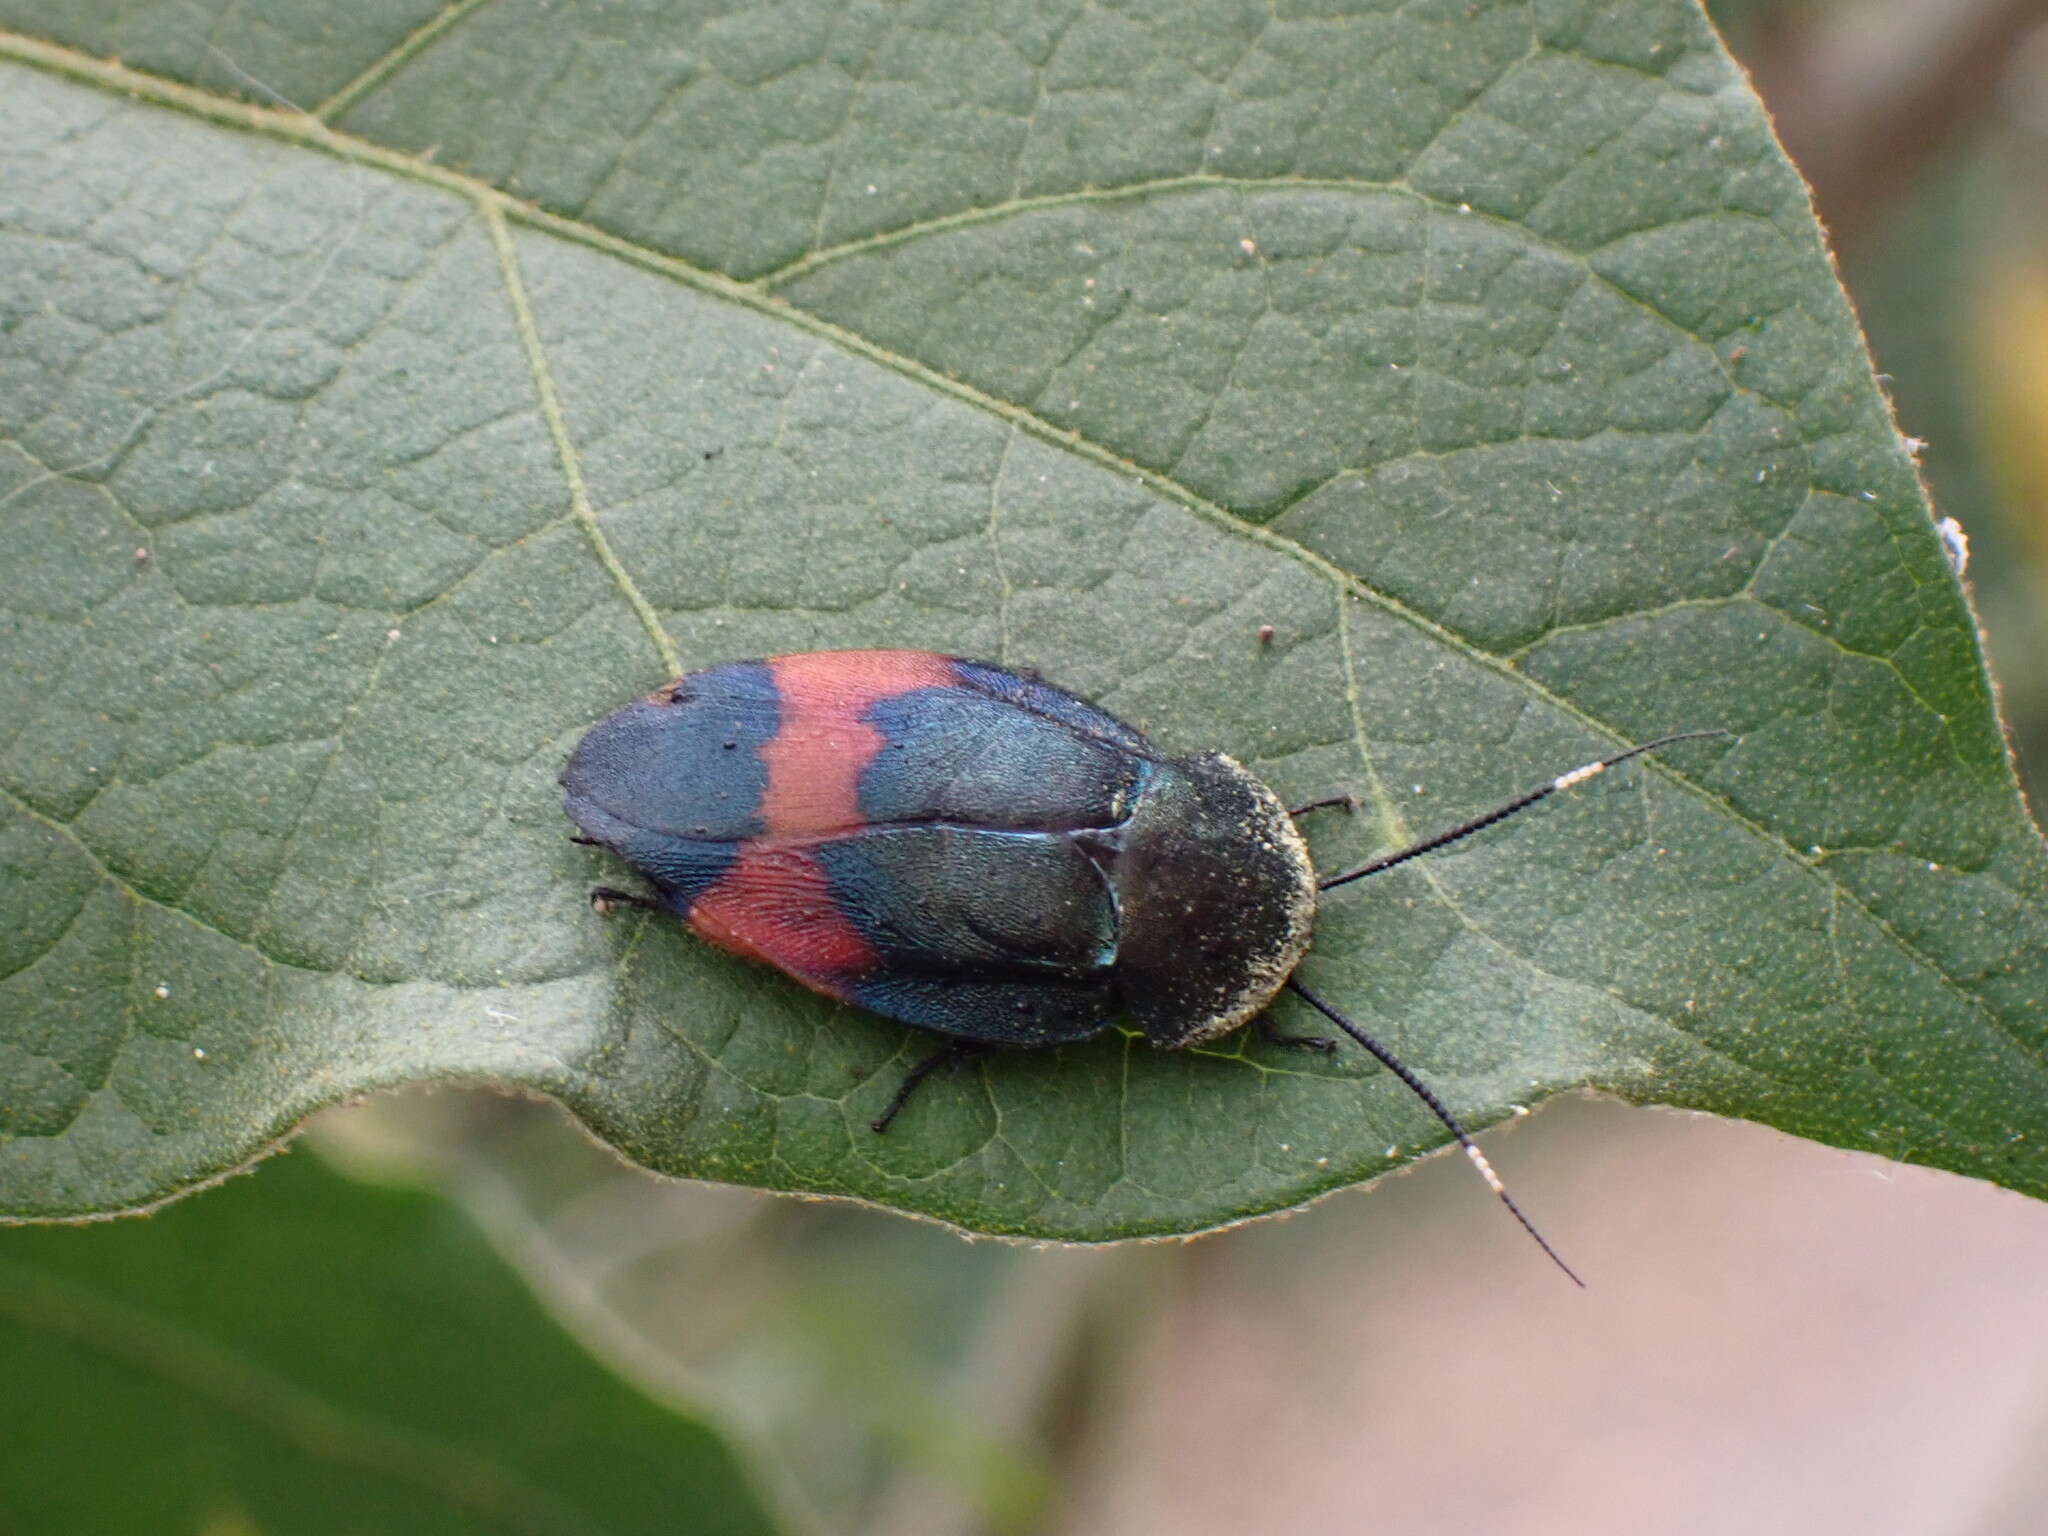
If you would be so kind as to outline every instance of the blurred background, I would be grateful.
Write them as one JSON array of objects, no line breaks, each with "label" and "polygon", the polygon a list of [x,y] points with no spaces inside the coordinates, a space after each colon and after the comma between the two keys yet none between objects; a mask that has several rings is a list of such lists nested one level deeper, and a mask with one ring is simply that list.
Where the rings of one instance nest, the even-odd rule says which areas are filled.
[{"label": "blurred background", "polygon": [[[2015,1533],[2048,1530],[2048,1207],[1984,1185],[1797,1141],[1754,1126],[1586,1100],[1556,1104],[1487,1142],[1508,1183],[1594,1288],[1576,1293],[1534,1251],[1458,1159],[1441,1159],[1303,1212],[1183,1243],[1058,1250],[978,1241],[882,1212],[656,1179],[621,1165],[547,1105],[447,1090],[387,1098],[326,1115],[289,1157],[431,1196],[403,1219],[472,1234],[538,1303],[455,1373],[457,1408],[530,1389],[525,1339],[556,1327],[627,1386],[722,1440],[759,1509],[701,1499],[664,1509],[652,1529],[973,1536],[977,1533],[1444,1532]],[[2048,776],[2048,5],[2039,0],[1730,0],[1714,9],[1806,175],[1935,501],[1969,539],[1969,575],[2035,806]],[[323,1285],[317,1241],[301,1267],[305,1337],[354,1338],[375,1284]],[[476,1528],[590,1529],[485,1487]],[[217,1195],[250,1205],[330,1198],[276,1166]],[[307,1446],[347,1429],[281,1397],[275,1410]],[[194,1200],[147,1224],[212,1252]],[[239,1511],[201,1502],[206,1530],[265,1530],[256,1497]],[[46,1233],[84,1265],[100,1233]],[[597,1476],[611,1472],[601,1438],[586,1453]],[[212,1383],[199,1356],[171,1364]]]}]

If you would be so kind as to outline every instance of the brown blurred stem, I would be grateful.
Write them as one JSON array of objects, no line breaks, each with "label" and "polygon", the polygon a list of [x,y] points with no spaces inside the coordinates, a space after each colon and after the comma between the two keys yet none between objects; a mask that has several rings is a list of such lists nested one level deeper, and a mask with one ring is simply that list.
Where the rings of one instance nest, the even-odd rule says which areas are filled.
[{"label": "brown blurred stem", "polygon": [[2011,52],[2030,31],[2048,21],[2048,0],[1866,0],[1818,10],[1767,8],[1747,63],[1788,153],[1804,174],[1839,256],[1848,257],[1885,207],[1903,192],[1919,169],[1952,145],[1994,99],[1994,87]]}]

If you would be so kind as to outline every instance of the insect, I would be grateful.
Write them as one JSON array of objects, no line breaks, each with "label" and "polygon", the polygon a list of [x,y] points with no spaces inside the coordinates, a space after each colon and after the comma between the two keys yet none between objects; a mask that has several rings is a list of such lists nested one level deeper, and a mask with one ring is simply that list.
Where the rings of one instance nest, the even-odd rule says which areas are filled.
[{"label": "insect", "polygon": [[1627,759],[1702,732],[1667,737],[1579,767],[1454,828],[1335,875],[1318,878],[1294,818],[1351,800],[1339,795],[1289,809],[1238,763],[1217,753],[1170,758],[1134,729],[1062,689],[1003,667],[916,650],[808,652],[723,664],[687,675],[605,717],[582,738],[562,774],[566,811],[587,843],[611,850],[651,884],[651,896],[598,886],[593,906],[633,905],[675,915],[708,942],[772,966],[818,992],[946,1038],[912,1068],[872,1127],[882,1133],[933,1070],[995,1048],[1039,1048],[1087,1039],[1127,1016],[1156,1047],[1180,1050],[1249,1025],[1273,1043],[1334,1055],[1335,1039],[1281,1034],[1265,1010],[1284,987],[1382,1063],[1445,1124],[1506,1207],[1567,1275],[1572,1273],[1515,1203],[1461,1124],[1421,1079],[1295,975],[1311,937],[1318,895],[1467,837]]}]

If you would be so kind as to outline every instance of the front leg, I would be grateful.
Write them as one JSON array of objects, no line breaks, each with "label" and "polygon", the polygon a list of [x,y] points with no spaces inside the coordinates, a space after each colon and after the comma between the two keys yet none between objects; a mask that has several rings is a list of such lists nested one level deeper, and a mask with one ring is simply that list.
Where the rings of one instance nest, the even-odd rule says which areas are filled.
[{"label": "front leg", "polygon": [[1356,796],[1348,793],[1334,793],[1307,801],[1289,808],[1287,814],[1292,819],[1297,819],[1306,814],[1322,809],[1341,808],[1348,814],[1355,814],[1360,808],[1361,803]]},{"label": "front leg", "polygon": [[1326,1058],[1335,1059],[1339,1043],[1332,1038],[1319,1036],[1300,1036],[1283,1034],[1270,1015],[1262,1012],[1252,1020],[1254,1030],[1263,1039],[1273,1044],[1296,1049],[1320,1051]]}]

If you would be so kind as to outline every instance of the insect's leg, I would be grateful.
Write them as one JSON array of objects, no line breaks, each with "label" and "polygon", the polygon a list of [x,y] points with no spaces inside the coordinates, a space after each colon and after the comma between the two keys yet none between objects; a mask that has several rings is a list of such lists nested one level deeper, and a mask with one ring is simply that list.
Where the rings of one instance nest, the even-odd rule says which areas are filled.
[{"label": "insect's leg", "polygon": [[1307,813],[1322,809],[1342,807],[1349,815],[1359,810],[1359,802],[1356,796],[1346,793],[1336,793],[1311,800],[1289,808],[1287,813],[1290,818],[1298,818]]},{"label": "insect's leg", "polygon": [[602,847],[607,845],[596,839],[578,834],[571,834],[567,840],[573,844],[592,847]]},{"label": "insect's leg", "polygon": [[665,910],[661,902],[652,897],[605,886],[592,887],[588,897],[591,908],[600,915],[606,915],[614,908],[620,906],[633,907],[653,911]]},{"label": "insect's leg", "polygon": [[950,1041],[924,1058],[911,1068],[899,1085],[889,1104],[870,1126],[877,1133],[885,1132],[917,1087],[940,1066],[957,1064],[983,1054],[989,1047],[977,1042],[963,1041]]},{"label": "insect's leg", "polygon": [[1273,1044],[1292,1048],[1319,1051],[1327,1057],[1335,1058],[1339,1043],[1331,1037],[1287,1035],[1281,1032],[1278,1025],[1269,1014],[1261,1012],[1252,1021],[1254,1030],[1263,1039]]}]

